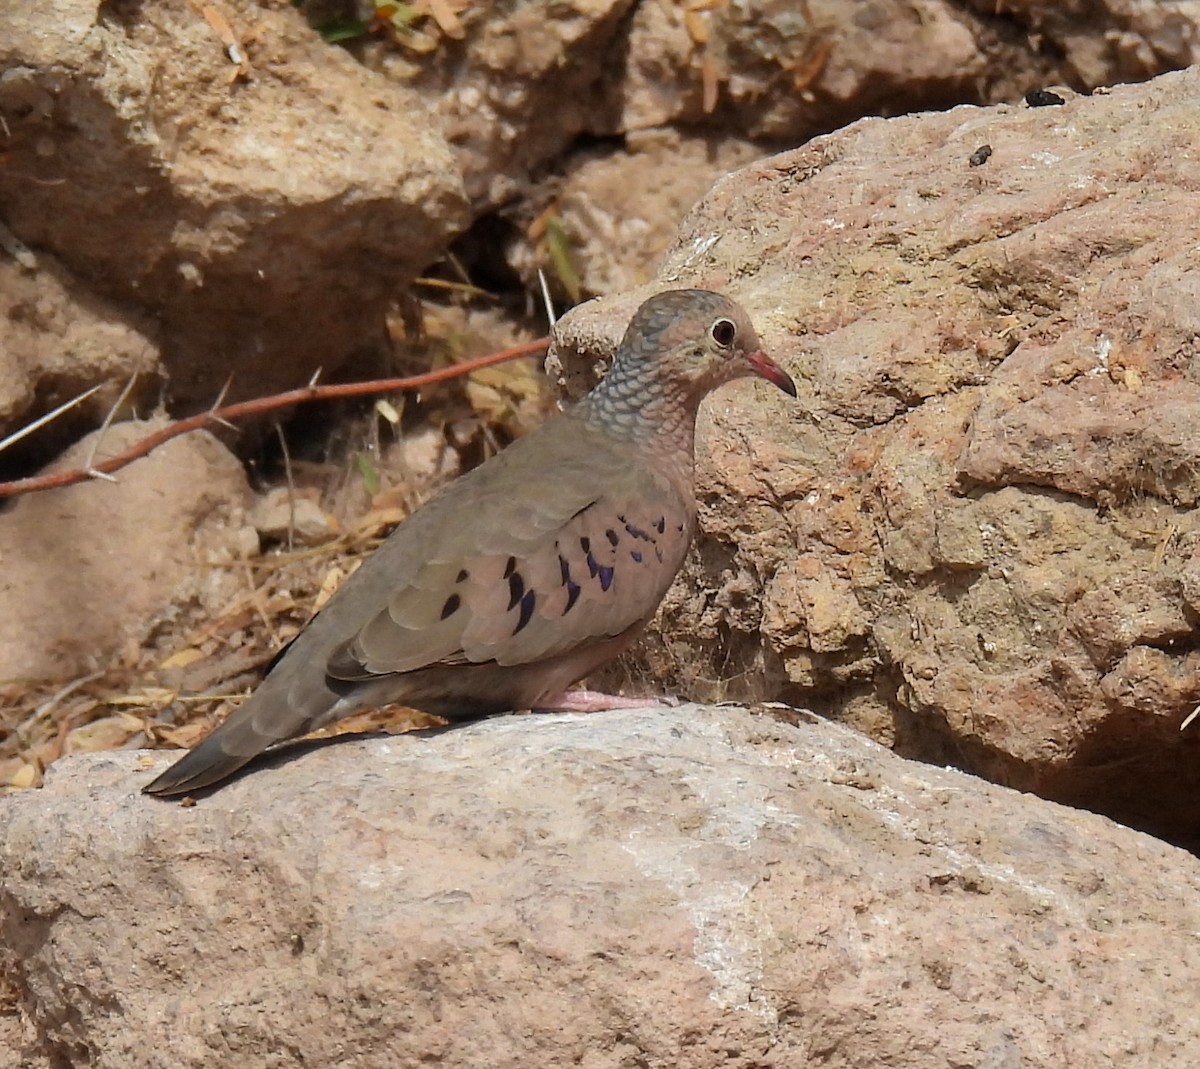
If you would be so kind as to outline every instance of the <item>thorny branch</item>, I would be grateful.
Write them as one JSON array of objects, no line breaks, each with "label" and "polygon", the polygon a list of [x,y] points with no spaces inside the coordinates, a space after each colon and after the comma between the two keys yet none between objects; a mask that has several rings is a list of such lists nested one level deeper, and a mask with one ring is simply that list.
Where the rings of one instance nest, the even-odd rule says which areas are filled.
[{"label": "thorny branch", "polygon": [[507,361],[544,352],[549,343],[548,337],[415,376],[358,383],[320,386],[314,384],[271,396],[221,406],[221,398],[207,411],[175,422],[149,435],[118,455],[99,461],[92,460],[89,467],[26,478],[0,483],[0,499],[72,485],[96,477],[103,478],[149,453],[169,440],[213,424],[226,424],[238,418],[261,414],[301,403],[416,389],[460,376]]}]

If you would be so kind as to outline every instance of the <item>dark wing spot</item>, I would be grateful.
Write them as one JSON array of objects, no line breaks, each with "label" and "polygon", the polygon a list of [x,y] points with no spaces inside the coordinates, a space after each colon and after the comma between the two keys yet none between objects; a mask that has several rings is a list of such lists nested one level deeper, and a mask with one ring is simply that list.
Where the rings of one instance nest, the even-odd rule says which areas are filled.
[{"label": "dark wing spot", "polygon": [[663,563],[663,554],[661,549],[656,545],[654,548],[655,553],[658,563]]},{"label": "dark wing spot", "polygon": [[605,533],[608,540],[611,546],[616,547],[619,542],[619,537],[616,531],[611,528],[608,528]]},{"label": "dark wing spot", "polygon": [[630,523],[625,523],[625,530],[632,536],[640,540],[651,541],[651,537],[647,532],[636,526]]},{"label": "dark wing spot", "polygon": [[570,574],[568,561],[560,553],[559,557],[562,583],[566,585],[570,583]]},{"label": "dark wing spot", "polygon": [[659,520],[654,525],[659,534],[665,533],[665,516],[660,516]]},{"label": "dark wing spot", "polygon": [[510,556],[507,561],[506,568],[502,577],[509,580],[516,568],[516,561],[515,557]]},{"label": "dark wing spot", "polygon": [[587,563],[590,576],[594,578],[598,574],[599,566],[590,550],[587,552]]},{"label": "dark wing spot", "polygon": [[532,616],[536,602],[536,592],[533,590],[529,590],[520,598],[520,614],[519,619],[513,633],[514,635],[520,632],[529,622]]},{"label": "dark wing spot", "polygon": [[641,551],[631,550],[630,553],[631,558],[637,563],[642,563],[643,559],[643,555]]},{"label": "dark wing spot", "polygon": [[460,583],[464,581],[469,578],[469,574],[468,570],[464,568],[465,569],[461,569],[456,578],[455,582]]},{"label": "dark wing spot", "polygon": [[508,610],[512,610],[523,597],[525,590],[523,578],[520,573],[514,571],[507,577],[509,582],[510,592],[510,601],[507,607]]},{"label": "dark wing spot", "polygon": [[614,568],[607,566],[600,566],[598,569],[598,574],[602,590],[607,591],[610,587],[613,581],[614,575]]},{"label": "dark wing spot", "polygon": [[441,612],[441,619],[444,620],[454,614],[459,608],[461,604],[461,597],[457,594],[452,594],[446,599]]},{"label": "dark wing spot", "polygon": [[572,581],[568,580],[566,584],[568,593],[568,599],[565,607],[563,611],[563,616],[574,606],[581,592],[581,587]]},{"label": "dark wing spot", "polygon": [[580,546],[583,552],[586,554],[590,553],[590,538],[585,536],[580,538]]}]

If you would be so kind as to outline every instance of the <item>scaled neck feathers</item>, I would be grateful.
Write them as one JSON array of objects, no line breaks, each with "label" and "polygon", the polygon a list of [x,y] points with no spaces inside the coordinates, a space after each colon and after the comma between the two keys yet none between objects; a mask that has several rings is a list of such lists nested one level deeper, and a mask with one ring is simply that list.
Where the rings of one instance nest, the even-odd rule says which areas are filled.
[{"label": "scaled neck feathers", "polygon": [[572,414],[610,435],[664,451],[674,451],[686,455],[689,465],[693,454],[695,425],[698,403],[682,385],[648,371],[645,363],[623,351],[618,353],[605,378],[571,410]]}]

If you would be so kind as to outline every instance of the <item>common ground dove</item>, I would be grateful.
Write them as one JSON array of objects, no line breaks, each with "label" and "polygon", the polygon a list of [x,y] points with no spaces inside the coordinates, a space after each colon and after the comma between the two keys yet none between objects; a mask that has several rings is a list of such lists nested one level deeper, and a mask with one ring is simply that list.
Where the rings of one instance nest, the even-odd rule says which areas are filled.
[{"label": "common ground dove", "polygon": [[256,692],[208,737],[144,789],[154,795],[174,795],[206,787],[227,777],[272,744],[310,732],[365,707],[399,702],[455,721],[511,710],[613,707],[620,701],[564,689],[625,649],[649,621],[684,560],[696,524],[693,472],[694,425],[699,403],[712,389],[739,377],[759,375],[795,397],[792,379],[765,355],[746,311],[726,297],[706,290],[675,290],[654,295],[636,311],[605,379],[581,401],[448,486],[400,525],[276,659]]}]

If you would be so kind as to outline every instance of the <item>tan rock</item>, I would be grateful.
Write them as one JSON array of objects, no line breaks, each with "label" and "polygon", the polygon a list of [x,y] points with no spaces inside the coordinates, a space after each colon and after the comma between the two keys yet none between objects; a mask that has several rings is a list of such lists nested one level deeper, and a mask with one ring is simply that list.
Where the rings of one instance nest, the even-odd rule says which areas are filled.
[{"label": "tan rock", "polygon": [[[227,570],[200,567],[205,559],[236,559],[239,530],[238,515],[248,502],[250,492],[240,463],[208,432],[193,432],[170,442],[118,472],[115,483],[99,479],[19,498],[0,515],[0,678],[63,678],[94,670],[129,638],[143,635],[172,600],[193,597],[214,606],[227,599],[238,578]],[[118,423],[105,433],[98,457],[113,456],[162,425],[151,422]],[[97,435],[93,433],[62,456],[51,471],[83,467],[91,456]]]},{"label": "tan rock", "polygon": [[[1081,83],[1092,86],[1139,80],[1158,73],[1198,62],[1200,41],[1195,13],[1188,3],[1142,3],[1135,0],[1103,0],[1087,9],[1051,0],[1005,0],[1004,15],[1029,31],[1031,46],[1049,46],[1062,53],[1063,60]],[[987,19],[997,13],[992,0],[969,0],[969,5]]]},{"label": "tan rock", "polygon": [[1054,83],[1093,87],[1146,78],[1200,60],[1196,15],[1186,5],[1131,3],[1126,0],[1102,0],[1085,8],[1037,0],[1005,5],[1002,21],[990,0],[966,5],[933,1],[916,5],[898,0],[866,0],[849,9],[838,0],[763,0],[755,4],[690,5],[649,2],[638,5],[630,21],[624,77],[614,83],[621,131],[677,123],[706,123],[754,138],[799,140],[868,114],[889,114],[919,106],[942,106],[967,100],[1018,100],[1029,88]]},{"label": "tan rock", "polygon": [[0,958],[30,1025],[26,1057],[106,1069],[206,1069],[214,1064],[388,1067],[421,1064],[517,1069],[535,1065],[742,1067],[830,1065],[915,1069],[1145,1065],[1186,1069],[1200,1056],[1200,1030],[1188,1005],[1200,975],[1200,864],[1193,856],[1108,822],[950,772],[905,762],[842,727],[814,721],[791,727],[741,710],[691,707],[574,717],[504,718],[436,735],[328,743],[267,764],[187,808],[137,794],[169,757],[125,752],[66,758],[49,771],[46,788],[0,800]]},{"label": "tan rock", "polygon": [[433,108],[458,161],[469,197],[479,212],[503,204],[525,188],[531,173],[562,152],[578,134],[608,125],[602,96],[596,90],[608,74],[632,0],[510,0],[504,3],[468,7],[463,13],[463,38],[423,54],[395,48],[384,49],[375,60],[380,70],[401,85],[415,89]]},{"label": "tan rock", "polygon": [[263,540],[308,546],[319,545],[337,534],[336,522],[320,507],[317,491],[290,491],[287,486],[271,488],[254,503],[247,514],[247,520]]},{"label": "tan rock", "polygon": [[362,345],[378,343],[384,311],[398,288],[434,258],[463,220],[463,190],[449,151],[418,97],[374,75],[315,35],[291,5],[262,5],[245,0],[203,6],[179,0],[120,9],[96,0],[65,0],[52,6],[7,4],[0,56],[5,165],[0,171],[0,215],[25,243],[52,251],[88,285],[158,317],[173,401],[184,407],[210,404],[232,373],[232,395],[263,394],[304,383],[319,366],[329,373]]},{"label": "tan rock", "polygon": [[137,376],[127,403],[154,405],[162,389],[162,370],[150,326],[108,301],[88,292],[50,257],[42,253],[31,270],[0,259],[0,434],[11,432],[96,385],[102,387],[78,407],[45,430],[37,432],[36,445],[42,448],[55,441],[67,442],[101,423],[128,383]]},{"label": "tan rock", "polygon": [[[1198,496],[1195,249],[1199,239],[1187,146],[1200,137],[1196,70],[1049,108],[996,107],[864,122],[728,177],[689,215],[653,286],[701,285],[727,290],[743,303],[801,388],[799,405],[742,386],[725,391],[702,416],[698,466],[706,540],[655,627],[646,661],[684,694],[705,694],[704,679],[733,679],[719,694],[769,696],[847,716],[910,755],[954,763],[1191,842],[1200,841],[1200,741],[1176,729],[1200,698],[1200,663],[1195,655]],[[557,353],[566,377],[585,382],[644,290],[583,306],[559,322]],[[818,642],[806,630],[811,590],[789,579],[798,559],[819,562],[831,588],[842,584],[866,617],[866,627],[826,627]],[[968,162],[981,143],[994,149],[985,165]],[[727,606],[718,591],[736,582],[738,605]]]},{"label": "tan rock", "polygon": [[[663,254],[672,242],[680,220],[717,178],[763,154],[751,142],[735,136],[713,137],[686,136],[667,128],[631,134],[623,149],[597,148],[579,152],[564,162],[559,173],[532,189],[521,221],[527,222],[550,200],[568,238],[570,259],[583,293],[590,295],[610,294],[651,281]],[[553,284],[558,278],[543,242],[531,242],[525,225],[508,251],[508,259],[533,291],[538,289],[537,271],[541,268]]]}]

